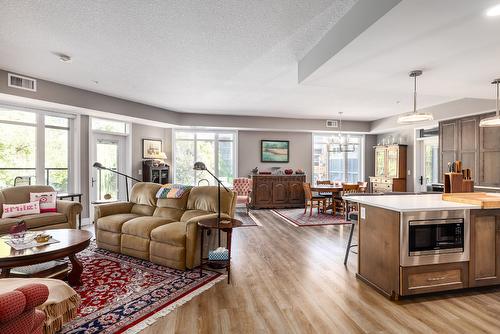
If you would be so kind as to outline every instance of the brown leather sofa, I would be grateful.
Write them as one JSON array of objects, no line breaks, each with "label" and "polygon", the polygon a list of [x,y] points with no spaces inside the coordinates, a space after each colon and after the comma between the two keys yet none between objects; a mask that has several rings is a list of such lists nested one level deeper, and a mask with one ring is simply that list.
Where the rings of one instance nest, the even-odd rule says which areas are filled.
[{"label": "brown leather sofa", "polygon": [[[48,212],[44,213],[27,215],[13,218],[0,218],[0,235],[8,233],[10,228],[22,220],[27,224],[28,229],[33,230],[40,230],[70,228],[75,229],[77,226],[77,220],[76,216],[82,212],[82,205],[77,202],[62,200],[57,200],[57,212]],[[0,190],[0,217],[3,212],[3,204],[13,204],[28,203],[30,200],[30,193],[45,192],[51,192],[55,190],[50,186],[39,185],[31,185],[27,186],[20,186],[8,188]]]},{"label": "brown leather sofa", "polygon": [[[200,219],[212,217],[216,217],[217,207],[217,187],[212,186],[200,187],[195,187],[178,199],[157,199],[156,194],[161,185],[153,183],[139,182],[134,185],[131,191],[130,202],[123,202],[102,204],[95,207],[95,227],[97,246],[106,249],[150,261],[158,264],[183,270],[187,268],[191,269],[199,264],[199,241],[200,235],[197,224]],[[221,190],[221,212],[223,217],[234,217],[236,202],[236,193]],[[207,243],[213,243],[217,233],[211,233]]]}]

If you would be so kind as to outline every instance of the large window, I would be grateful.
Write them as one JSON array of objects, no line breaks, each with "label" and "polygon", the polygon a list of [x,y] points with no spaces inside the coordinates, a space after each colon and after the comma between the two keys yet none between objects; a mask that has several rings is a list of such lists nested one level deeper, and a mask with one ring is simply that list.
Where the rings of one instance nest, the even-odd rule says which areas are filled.
[{"label": "large window", "polygon": [[215,185],[215,180],[206,171],[193,171],[194,162],[200,161],[226,185],[231,185],[235,174],[236,163],[235,162],[235,144],[236,132],[202,131],[192,131],[176,130],[174,133],[174,182],[189,185],[208,184]]},{"label": "large window", "polygon": [[70,121],[67,117],[46,114],[42,112],[27,111],[4,107],[0,107],[0,188],[13,186],[17,177],[17,183],[46,184],[53,186],[56,190],[65,192],[69,190],[69,146]]},{"label": "large window", "polygon": [[342,181],[352,183],[361,181],[362,177],[362,164],[361,160],[362,142],[363,137],[355,135],[347,135],[346,141],[354,146],[354,152],[331,152],[327,149],[329,144],[338,140],[338,135],[314,134],[313,137],[313,182],[320,180]]}]

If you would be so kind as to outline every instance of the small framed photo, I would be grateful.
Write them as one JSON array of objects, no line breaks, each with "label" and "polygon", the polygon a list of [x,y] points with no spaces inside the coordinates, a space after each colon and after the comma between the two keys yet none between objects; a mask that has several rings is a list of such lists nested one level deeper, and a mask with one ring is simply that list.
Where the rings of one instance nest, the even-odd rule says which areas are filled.
[{"label": "small framed photo", "polygon": [[151,139],[142,139],[143,149],[142,153],[143,157],[143,159],[153,159],[159,155],[162,150],[162,142],[161,140]]},{"label": "small framed photo", "polygon": [[288,163],[289,161],[289,141],[281,140],[261,140],[261,162]]}]

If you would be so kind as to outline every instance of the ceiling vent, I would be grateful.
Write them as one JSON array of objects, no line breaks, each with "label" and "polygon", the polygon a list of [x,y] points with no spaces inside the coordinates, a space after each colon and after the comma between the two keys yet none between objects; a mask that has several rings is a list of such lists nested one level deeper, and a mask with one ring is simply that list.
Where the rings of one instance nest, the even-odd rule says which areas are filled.
[{"label": "ceiling vent", "polygon": [[8,86],[10,87],[36,92],[36,79],[26,77],[10,73],[8,73]]},{"label": "ceiling vent", "polygon": [[338,128],[338,121],[336,120],[327,120],[326,123],[326,127],[329,128]]}]

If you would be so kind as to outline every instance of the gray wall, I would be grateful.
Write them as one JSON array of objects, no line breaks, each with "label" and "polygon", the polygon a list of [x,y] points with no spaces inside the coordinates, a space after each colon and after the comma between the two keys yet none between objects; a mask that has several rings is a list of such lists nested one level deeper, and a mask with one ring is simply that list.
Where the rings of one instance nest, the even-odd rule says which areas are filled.
[{"label": "gray wall", "polygon": [[[275,166],[283,168],[290,168],[295,170],[299,168],[303,169],[306,173],[308,181],[311,177],[312,159],[312,133],[292,132],[278,132],[256,131],[239,131],[238,140],[238,175],[242,177],[247,176],[254,167],[258,167],[261,172]],[[262,163],[260,160],[260,142],[262,139],[275,140],[290,140],[290,163]]]},{"label": "gray wall", "polygon": [[373,176],[374,175],[375,165],[375,157],[373,145],[374,147],[377,143],[377,136],[375,135],[367,135],[365,136],[364,159],[364,171],[365,181],[369,182],[369,176]]},{"label": "gray wall", "polygon": [[[162,141],[162,147],[167,156],[167,164],[172,166],[172,156],[171,133],[171,129],[137,124],[132,124],[132,131],[132,176],[142,181],[142,175],[139,175],[139,170],[142,170],[142,139],[158,139]],[[169,176],[171,178],[171,171]]]}]

